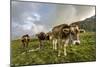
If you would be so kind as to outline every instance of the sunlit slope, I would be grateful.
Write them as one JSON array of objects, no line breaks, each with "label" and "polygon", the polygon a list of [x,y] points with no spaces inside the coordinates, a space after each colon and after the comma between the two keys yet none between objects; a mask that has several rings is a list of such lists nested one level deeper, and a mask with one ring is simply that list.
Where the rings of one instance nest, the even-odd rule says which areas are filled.
[{"label": "sunlit slope", "polygon": [[67,56],[64,56],[62,52],[62,56],[60,57],[57,56],[57,51],[54,51],[52,48],[52,43],[46,42],[45,43],[43,47],[44,48],[40,50],[36,49],[38,48],[38,46],[39,43],[37,39],[32,39],[30,43],[28,48],[24,49],[21,48],[21,44],[20,40],[17,40],[11,41],[11,64],[14,65],[30,65],[34,64],[32,65],[37,64],[47,64],[62,63],[77,62],[93,61],[97,60],[96,59],[96,36],[94,32],[86,32],[88,33],[84,33],[80,34],[81,44],[79,45],[73,45],[66,48],[67,50],[67,54],[68,52]]}]

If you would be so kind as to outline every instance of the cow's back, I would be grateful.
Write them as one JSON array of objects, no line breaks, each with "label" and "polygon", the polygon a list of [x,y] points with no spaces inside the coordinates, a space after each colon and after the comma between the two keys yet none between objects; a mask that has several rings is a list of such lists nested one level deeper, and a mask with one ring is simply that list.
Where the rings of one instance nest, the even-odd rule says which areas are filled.
[{"label": "cow's back", "polygon": [[58,38],[60,37],[60,39],[63,35],[62,36],[63,32],[64,27],[65,28],[69,28],[70,27],[66,24],[62,24],[57,26],[56,26],[52,29],[53,37]]}]

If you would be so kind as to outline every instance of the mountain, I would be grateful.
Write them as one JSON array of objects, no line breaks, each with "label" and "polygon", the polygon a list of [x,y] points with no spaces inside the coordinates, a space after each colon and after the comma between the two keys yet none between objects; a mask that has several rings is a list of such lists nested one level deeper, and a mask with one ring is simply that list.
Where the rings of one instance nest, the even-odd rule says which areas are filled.
[{"label": "mountain", "polygon": [[84,30],[91,32],[95,32],[96,30],[96,16],[97,15],[93,16],[82,21],[75,22],[70,25],[76,24],[82,29],[86,29]]}]

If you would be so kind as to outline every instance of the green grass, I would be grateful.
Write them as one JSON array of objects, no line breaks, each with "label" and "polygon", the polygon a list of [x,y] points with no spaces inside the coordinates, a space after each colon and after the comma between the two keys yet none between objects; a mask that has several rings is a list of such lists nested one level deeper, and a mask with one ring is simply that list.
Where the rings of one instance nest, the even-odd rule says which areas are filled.
[{"label": "green grass", "polygon": [[20,40],[15,40],[11,41],[11,64],[14,66],[25,65],[29,65],[44,64],[52,64],[65,63],[80,62],[95,61],[96,59],[96,36],[94,32],[87,32],[89,33],[84,33],[80,34],[81,44],[79,45],[75,45],[69,46],[65,49],[67,49],[67,54],[68,52],[67,56],[65,56],[62,54],[59,58],[57,55],[57,51],[54,51],[52,48],[52,44],[48,42],[45,42],[44,47],[43,45],[43,49],[35,51],[28,52],[29,50],[38,48],[38,46],[39,42],[35,39],[31,39],[33,40],[31,41],[28,48],[22,49]]}]

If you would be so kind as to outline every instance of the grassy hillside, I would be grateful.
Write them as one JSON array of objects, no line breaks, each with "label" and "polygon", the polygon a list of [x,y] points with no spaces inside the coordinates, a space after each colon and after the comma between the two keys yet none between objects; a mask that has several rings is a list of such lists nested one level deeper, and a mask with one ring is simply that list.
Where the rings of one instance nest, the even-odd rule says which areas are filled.
[{"label": "grassy hillside", "polygon": [[86,29],[84,30],[91,32],[95,32],[96,30],[96,16],[92,16],[92,17],[85,19],[85,20],[72,23],[72,24],[76,24],[80,26],[79,27],[82,29]]},{"label": "grassy hillside", "polygon": [[[48,42],[45,42],[44,47],[43,45],[43,49],[39,50],[37,49],[38,47],[39,42],[35,39],[33,39],[30,43],[28,48],[24,49],[21,48],[21,45],[20,40],[17,40],[11,41],[11,64],[15,66],[24,65],[30,65],[34,64],[32,65],[41,64],[52,64],[57,63],[55,64],[61,63],[65,63],[80,62],[91,61],[95,61],[96,59],[96,41],[95,39],[96,37],[94,32],[89,32],[87,33],[82,33],[80,37],[81,41],[81,44],[79,45],[73,45],[66,48],[67,50],[68,55],[66,56],[63,55],[63,53],[61,57],[58,57],[57,55],[57,51],[54,51],[52,48],[52,44]],[[33,50],[35,51],[30,51]]]}]

